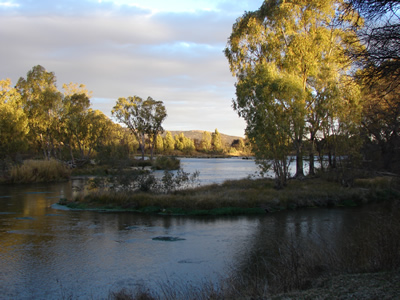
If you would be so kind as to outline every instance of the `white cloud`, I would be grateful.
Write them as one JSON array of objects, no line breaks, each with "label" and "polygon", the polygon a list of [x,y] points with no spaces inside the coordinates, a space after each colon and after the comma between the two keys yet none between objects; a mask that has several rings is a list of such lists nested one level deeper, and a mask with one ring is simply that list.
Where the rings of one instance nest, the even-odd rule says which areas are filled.
[{"label": "white cloud", "polygon": [[[242,9],[243,1],[228,1],[202,2],[185,0],[182,9],[169,12],[160,5],[158,14],[153,12],[158,1],[130,1],[134,6],[121,3],[91,1],[18,0],[9,3],[20,6],[6,7],[0,4],[0,37],[3,47],[0,47],[1,79],[10,77],[14,83],[34,66],[40,64],[57,75],[59,87],[68,82],[84,83],[93,93],[93,106],[100,109],[108,116],[118,97],[137,95],[144,98],[150,96],[165,103],[168,113],[165,128],[172,130],[187,129],[212,130],[218,128],[220,132],[235,135],[244,135],[244,123],[231,108],[231,101],[234,96],[234,80],[231,76],[227,60],[222,53],[235,19],[243,13]],[[192,12],[188,12],[188,3],[192,3]],[[252,1],[253,4],[262,1]],[[239,4],[234,8],[233,3]],[[174,1],[178,4],[184,2]]]}]

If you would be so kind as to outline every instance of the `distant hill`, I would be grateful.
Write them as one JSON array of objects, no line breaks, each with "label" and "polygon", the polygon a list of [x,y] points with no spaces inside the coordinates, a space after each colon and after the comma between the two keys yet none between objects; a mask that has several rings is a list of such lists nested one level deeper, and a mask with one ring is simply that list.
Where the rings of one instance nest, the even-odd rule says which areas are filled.
[{"label": "distant hill", "polygon": [[[186,136],[185,137],[195,140],[196,139],[199,141],[201,141],[202,137],[204,131],[198,130],[191,130],[189,131],[170,131],[173,137],[182,133]],[[224,134],[220,132],[222,143],[225,144],[231,145],[234,140],[241,139],[241,137],[236,136],[232,136]],[[166,130],[163,135],[164,137],[166,133]],[[214,132],[210,132],[211,134]]]}]

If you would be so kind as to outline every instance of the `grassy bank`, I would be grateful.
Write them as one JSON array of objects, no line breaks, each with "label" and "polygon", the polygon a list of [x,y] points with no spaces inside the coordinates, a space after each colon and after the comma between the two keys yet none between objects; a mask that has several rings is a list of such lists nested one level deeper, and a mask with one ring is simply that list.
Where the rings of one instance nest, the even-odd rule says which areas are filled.
[{"label": "grassy bank", "polygon": [[302,180],[291,180],[287,188],[280,190],[274,189],[274,181],[269,179],[252,180],[248,179],[228,181],[220,185],[213,185],[177,191],[168,194],[141,192],[121,191],[102,189],[93,190],[86,194],[82,194],[71,201],[61,201],[61,204],[74,208],[87,209],[103,209],[126,210],[147,213],[190,215],[203,215],[207,214],[218,215],[253,214],[308,207],[327,207],[354,206],[377,201],[384,201],[398,197],[399,193],[392,186],[392,178],[381,178],[356,181],[353,188],[343,187],[338,183],[318,178]]}]

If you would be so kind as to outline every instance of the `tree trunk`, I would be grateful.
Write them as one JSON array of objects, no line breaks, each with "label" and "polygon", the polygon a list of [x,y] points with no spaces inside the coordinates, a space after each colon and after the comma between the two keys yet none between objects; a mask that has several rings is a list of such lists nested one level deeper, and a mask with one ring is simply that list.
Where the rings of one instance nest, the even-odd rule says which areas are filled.
[{"label": "tree trunk", "polygon": [[304,177],[303,165],[302,146],[302,141],[300,137],[296,142],[296,172],[295,177]]},{"label": "tree trunk", "polygon": [[302,153],[300,149],[297,149],[296,152],[296,173],[295,177],[304,177],[303,164],[303,160]]},{"label": "tree trunk", "polygon": [[142,156],[142,160],[144,160],[145,152],[145,143],[144,134],[141,135],[141,140],[139,140],[139,146],[141,150]]},{"label": "tree trunk", "polygon": [[309,175],[315,175],[314,155],[315,153],[315,140],[314,133],[311,133],[311,139],[310,137],[311,145],[309,156]]}]

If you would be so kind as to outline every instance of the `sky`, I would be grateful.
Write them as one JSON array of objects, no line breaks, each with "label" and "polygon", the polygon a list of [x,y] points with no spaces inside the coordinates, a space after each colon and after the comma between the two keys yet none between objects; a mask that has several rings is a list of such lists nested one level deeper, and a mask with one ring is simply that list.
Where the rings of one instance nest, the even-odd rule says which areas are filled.
[{"label": "sky", "polygon": [[232,108],[232,100],[235,96],[235,79],[230,72],[228,62],[223,52],[236,19],[246,11],[255,10],[261,6],[262,0],[76,0],[0,0],[0,79],[10,78],[14,84],[36,65],[41,65],[48,71],[54,72],[57,78],[57,86],[61,90],[63,84],[72,82],[86,85],[87,89],[93,92],[92,106],[112,118],[111,111],[118,98],[131,96],[148,97],[164,102],[168,115],[164,123],[165,130],[200,130],[215,131],[236,136],[244,136],[245,123]]}]

